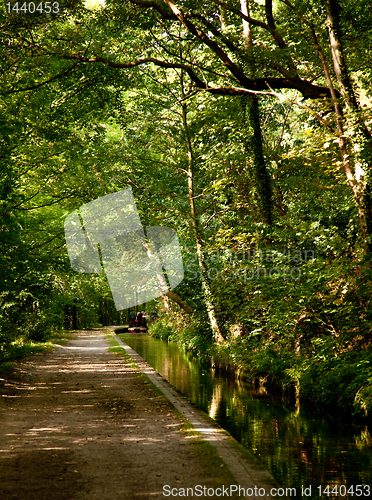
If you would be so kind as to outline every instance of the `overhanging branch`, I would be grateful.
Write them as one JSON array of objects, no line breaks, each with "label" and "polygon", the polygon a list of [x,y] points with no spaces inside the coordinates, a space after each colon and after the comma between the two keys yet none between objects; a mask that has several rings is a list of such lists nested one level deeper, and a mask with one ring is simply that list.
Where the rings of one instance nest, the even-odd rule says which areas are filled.
[{"label": "overhanging branch", "polygon": [[160,67],[176,69],[176,68],[183,69],[187,72],[191,79],[198,87],[202,87],[206,84],[197,76],[191,67],[185,64],[179,63],[170,63],[151,57],[142,58],[132,61],[128,63],[114,62],[100,56],[88,57],[78,54],[72,54],[68,55],[64,54],[62,58],[69,59],[76,59],[83,63],[95,63],[100,62],[110,67],[118,69],[129,69],[148,63],[152,63]]},{"label": "overhanging branch", "polygon": [[151,57],[142,58],[126,63],[110,61],[102,56],[86,57],[79,54],[65,54],[63,57],[67,59],[73,59],[78,60],[82,63],[102,63],[110,67],[118,69],[130,69],[148,63],[152,63],[160,67],[171,69],[182,69],[187,72],[191,80],[195,83],[197,91],[206,91],[213,94],[222,95],[243,95],[247,93],[266,91],[271,88],[276,90],[281,89],[294,89],[300,91],[303,97],[315,99],[323,97],[331,97],[330,92],[328,88],[314,85],[310,82],[303,80],[298,77],[276,78],[259,78],[253,79],[245,78],[245,84],[241,87],[231,86],[211,87],[199,78],[190,66],[182,63],[165,61]]}]

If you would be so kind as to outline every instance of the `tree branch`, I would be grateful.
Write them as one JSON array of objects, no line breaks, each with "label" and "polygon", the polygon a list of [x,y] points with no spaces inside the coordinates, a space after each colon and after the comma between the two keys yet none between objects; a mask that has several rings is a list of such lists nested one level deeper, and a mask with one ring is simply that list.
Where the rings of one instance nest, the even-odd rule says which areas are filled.
[{"label": "tree branch", "polygon": [[113,62],[106,59],[100,56],[91,57],[89,58],[79,54],[65,54],[62,58],[69,59],[76,59],[81,62],[85,62],[92,63],[100,62],[110,67],[121,69],[127,69],[136,67],[146,63],[152,63],[160,67],[167,68],[181,68],[185,70],[188,74],[194,83],[200,87],[202,87],[205,85],[203,81],[199,79],[190,66],[180,63],[170,63],[151,57],[142,58],[128,63]]},{"label": "tree branch", "polygon": [[73,65],[65,71],[54,76],[48,80],[39,83],[32,86],[27,87],[15,90],[5,91],[7,92],[2,92],[1,95],[7,95],[22,92],[33,90],[52,82],[53,81],[57,79],[67,75],[68,74],[75,68],[79,65],[76,63]]},{"label": "tree branch", "polygon": [[212,34],[221,39],[226,46],[228,48],[232,51],[235,52],[239,50],[239,47],[225,37],[222,32],[218,29],[209,21],[202,15],[201,14],[193,13],[193,14],[189,16],[198,19],[202,20],[201,21]]},{"label": "tree branch", "polygon": [[163,19],[176,20],[177,20],[177,18],[173,13],[167,12],[163,9],[160,5],[153,1],[143,0],[130,0],[131,3],[138,6],[142,7],[147,8],[149,7],[154,9],[161,15]]},{"label": "tree branch", "polygon": [[90,58],[77,54],[64,55],[63,57],[67,59],[77,59],[81,62],[88,63],[96,63],[100,62],[114,68],[121,69],[128,69],[136,67],[146,63],[151,63],[164,68],[180,68],[185,70],[196,85],[195,91],[207,91],[213,94],[222,95],[243,95],[247,93],[254,93],[267,90],[268,88],[277,89],[281,89],[286,88],[299,90],[305,98],[312,98],[331,97],[330,92],[328,88],[314,85],[306,80],[302,80],[298,77],[294,78],[263,78],[251,79],[244,77],[245,83],[243,87],[228,86],[218,87],[210,87],[197,76],[191,67],[185,64],[174,62],[170,63],[151,57],[142,58],[128,63],[112,62],[100,56],[90,57]]},{"label": "tree branch", "polygon": [[172,291],[168,291],[165,295],[174,301],[188,314],[192,314],[193,310],[190,306],[186,305],[179,295],[176,292]]},{"label": "tree branch", "polygon": [[238,9],[230,6],[230,5],[225,2],[221,0],[215,0],[216,3],[221,6],[225,8],[231,12],[236,14],[242,18],[240,19],[242,19],[255,26],[260,27],[268,31],[270,31],[270,30],[269,26],[265,23],[261,21],[251,18],[251,17],[244,14]]},{"label": "tree branch", "polygon": [[212,40],[199,28],[192,23],[187,17],[177,6],[172,0],[164,0],[171,10],[188,30],[191,33],[207,46],[209,47],[241,85],[245,86],[247,79],[243,72],[236,66],[224,51],[217,43]]}]

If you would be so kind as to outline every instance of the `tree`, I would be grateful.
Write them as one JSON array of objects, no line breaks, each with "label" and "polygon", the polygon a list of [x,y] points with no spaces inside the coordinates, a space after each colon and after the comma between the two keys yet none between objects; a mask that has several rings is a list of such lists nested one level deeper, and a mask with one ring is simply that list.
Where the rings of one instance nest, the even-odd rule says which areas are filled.
[{"label": "tree", "polygon": [[[168,69],[183,69],[190,79],[189,97],[200,91],[222,95],[248,95],[260,93],[278,96],[277,90],[291,89],[300,92],[309,103],[299,103],[337,138],[343,170],[353,193],[360,221],[360,232],[365,252],[369,254],[371,221],[369,176],[370,162],[370,135],[368,121],[356,96],[355,88],[362,80],[354,83],[350,71],[356,76],[364,67],[355,58],[348,64],[344,54],[346,49],[355,56],[345,33],[350,30],[362,36],[368,45],[369,32],[360,32],[369,14],[364,15],[363,23],[346,6],[334,1],[312,2],[304,7],[302,2],[282,0],[273,6],[272,0],[266,0],[264,6],[250,1],[252,15],[245,8],[239,9],[231,2],[214,1],[199,7],[187,1],[177,5],[171,0],[161,2],[136,0],[129,0],[123,4],[112,3],[97,16],[97,27],[110,18],[110,27],[119,22],[124,28],[120,41],[115,35],[115,47],[108,56],[105,42],[97,31],[89,33],[95,43],[79,41],[74,48],[63,50],[63,57],[81,63],[100,63],[119,70],[131,69],[151,64]],[[167,47],[167,41],[182,36],[192,47],[199,47],[200,56],[189,60]],[[252,48],[248,50],[239,25],[243,20],[251,30]],[[133,27],[138,31],[138,44],[130,48],[124,39]],[[268,195],[267,177],[258,175],[257,182]],[[250,99],[251,116],[257,115],[256,99]],[[252,144],[259,144],[258,128],[254,127],[256,140]],[[253,149],[256,158],[260,157],[259,150]],[[230,27],[228,31],[223,28],[227,21]],[[320,80],[322,85],[315,85],[313,80]],[[326,16],[326,24],[321,23],[322,16]],[[267,217],[269,204],[265,202]],[[255,69],[253,77],[251,70],[253,64]],[[334,64],[332,71],[329,60]]]}]

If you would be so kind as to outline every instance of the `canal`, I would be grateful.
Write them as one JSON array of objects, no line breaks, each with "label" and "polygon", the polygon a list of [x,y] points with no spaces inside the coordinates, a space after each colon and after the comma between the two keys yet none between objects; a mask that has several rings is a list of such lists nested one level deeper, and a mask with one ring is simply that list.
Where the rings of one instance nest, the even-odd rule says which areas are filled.
[{"label": "canal", "polygon": [[193,403],[205,412],[244,446],[253,452],[260,461],[272,474],[281,486],[296,488],[296,497],[311,498],[372,498],[368,485],[372,488],[372,438],[368,426],[349,423],[340,423],[329,417],[320,419],[302,412],[296,414],[295,410],[279,404],[263,390],[255,390],[247,383],[230,379],[216,373],[198,358],[185,351],[176,344],[142,334],[119,334],[120,338],[142,356],[150,365]]}]

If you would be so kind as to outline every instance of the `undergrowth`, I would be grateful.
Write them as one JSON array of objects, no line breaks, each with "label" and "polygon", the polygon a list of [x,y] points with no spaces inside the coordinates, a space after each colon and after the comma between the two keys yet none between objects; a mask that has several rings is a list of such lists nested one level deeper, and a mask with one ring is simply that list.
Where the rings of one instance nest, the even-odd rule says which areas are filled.
[{"label": "undergrowth", "polygon": [[19,337],[7,344],[0,347],[0,373],[5,373],[13,370],[15,366],[15,362],[25,357],[50,351],[54,349],[56,344],[66,344],[73,336],[73,332],[62,331],[60,332],[55,332],[49,335],[48,340],[41,342],[34,341],[23,337]]},{"label": "undergrowth", "polygon": [[372,412],[372,349],[369,335],[361,335],[354,329],[337,331],[332,334],[322,329],[314,330],[308,322],[298,321],[284,326],[279,324],[270,329],[263,319],[260,327],[250,331],[244,324],[236,324],[228,332],[224,343],[218,345],[212,341],[210,335],[204,335],[197,330],[201,322],[194,318],[188,319],[179,314],[160,313],[160,318],[149,329],[150,335],[176,342],[185,348],[209,360],[216,368],[253,381],[259,378],[266,381],[267,390],[275,390],[284,400],[298,396],[297,402],[315,413],[326,413],[345,417],[350,416],[370,419]]}]

